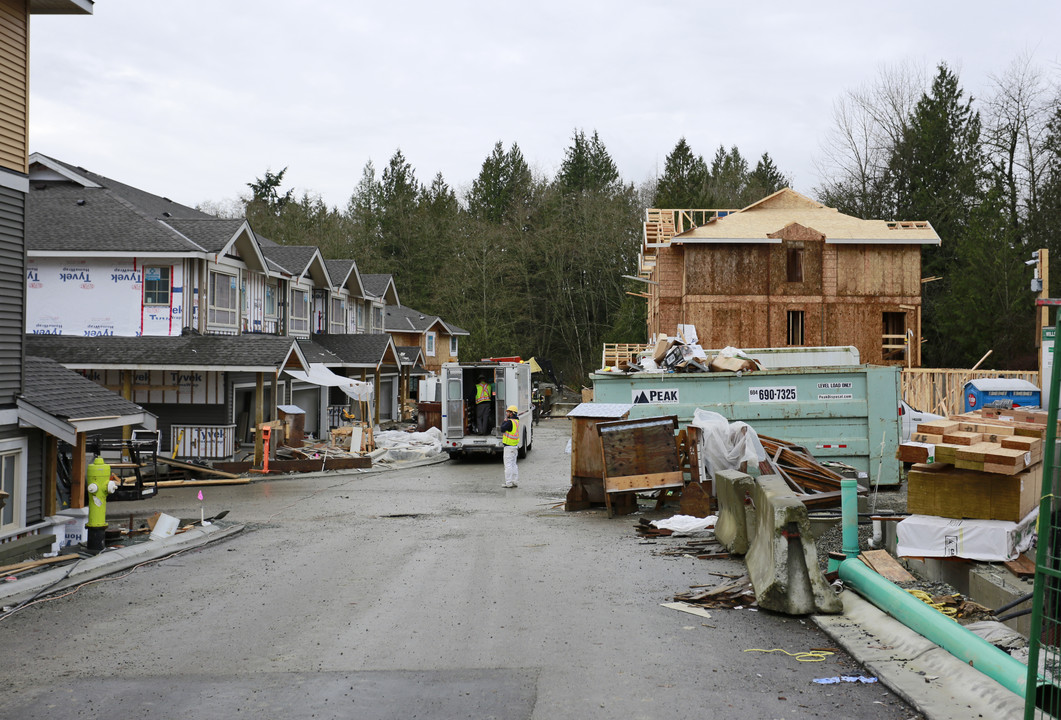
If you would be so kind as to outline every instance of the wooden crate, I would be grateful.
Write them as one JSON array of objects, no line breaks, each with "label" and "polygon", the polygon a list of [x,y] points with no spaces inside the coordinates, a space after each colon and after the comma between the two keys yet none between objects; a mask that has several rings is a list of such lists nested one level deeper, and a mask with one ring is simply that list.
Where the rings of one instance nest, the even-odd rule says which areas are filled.
[{"label": "wooden crate", "polygon": [[931,465],[919,464],[912,466],[908,474],[908,488],[907,509],[909,513],[955,518],[985,519],[1019,522],[1039,503],[1042,479],[1042,464],[1037,465],[1026,472],[1015,475],[1008,475],[960,469],[938,462]]}]

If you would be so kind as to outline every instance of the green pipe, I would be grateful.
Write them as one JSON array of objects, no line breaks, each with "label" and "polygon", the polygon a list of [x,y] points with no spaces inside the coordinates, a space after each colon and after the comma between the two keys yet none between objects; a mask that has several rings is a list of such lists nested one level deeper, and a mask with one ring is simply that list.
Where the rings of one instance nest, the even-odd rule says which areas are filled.
[{"label": "green pipe", "polygon": [[[855,479],[846,478],[841,480],[841,509],[842,551],[846,558],[856,558],[859,554],[857,493],[858,485]],[[827,568],[828,573],[834,572],[839,569],[841,561],[830,557]]]},{"label": "green pipe", "polygon": [[840,564],[839,575],[845,584],[900,622],[1025,699],[1028,679],[1028,667],[1014,658],[881,576],[856,558],[846,560]]},{"label": "green pipe", "polygon": [[846,478],[841,480],[842,533],[842,551],[847,559],[857,558],[860,551],[859,547],[857,493],[858,485],[855,479]]}]

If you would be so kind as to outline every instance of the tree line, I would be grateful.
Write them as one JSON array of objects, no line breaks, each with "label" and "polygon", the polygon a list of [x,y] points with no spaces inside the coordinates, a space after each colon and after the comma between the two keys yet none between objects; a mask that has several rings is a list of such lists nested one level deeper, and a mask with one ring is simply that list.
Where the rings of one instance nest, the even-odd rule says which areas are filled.
[{"label": "tree line", "polygon": [[[622,276],[636,274],[644,208],[741,208],[791,183],[766,152],[752,165],[737,147],[718,147],[709,162],[680,137],[656,180],[637,186],[624,180],[599,134],[576,130],[553,177],[533,172],[517,144],[497,141],[468,190],[459,194],[440,173],[423,183],[399,148],[380,172],[368,161],[345,208],[329,207],[316,194],[283,190],[284,169],[252,181],[239,209],[259,233],[283,244],[317,244],[326,258],[355,258],[362,273],[392,273],[403,304],[444,318],[472,333],[462,340],[461,356],[470,359],[499,355],[550,358],[572,385],[598,366],[602,342],[645,342],[645,300],[635,295],[643,286]],[[1061,171],[1061,111],[1058,88],[1024,60],[994,80],[996,93],[985,102],[966,97],[956,73],[942,63],[929,81],[907,66],[883,71],[873,84],[846,93],[836,104],[833,129],[823,148],[818,168],[824,181],[808,195],[843,212],[865,218],[930,221],[944,242],[923,252],[923,289],[924,359],[927,366],[968,367],[991,348],[995,367],[1034,367],[1034,297],[1029,288],[1031,272],[1024,264],[1033,248],[1048,247],[1058,262],[1050,287],[1061,285]]]}]

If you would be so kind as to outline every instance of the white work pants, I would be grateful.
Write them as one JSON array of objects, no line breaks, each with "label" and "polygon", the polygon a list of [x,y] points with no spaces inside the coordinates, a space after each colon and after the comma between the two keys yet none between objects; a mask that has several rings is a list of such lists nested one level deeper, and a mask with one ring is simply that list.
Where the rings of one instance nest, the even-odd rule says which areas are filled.
[{"label": "white work pants", "polygon": [[518,471],[517,462],[518,446],[513,446],[505,445],[503,449],[503,456],[505,472],[505,483],[514,483],[518,482]]}]

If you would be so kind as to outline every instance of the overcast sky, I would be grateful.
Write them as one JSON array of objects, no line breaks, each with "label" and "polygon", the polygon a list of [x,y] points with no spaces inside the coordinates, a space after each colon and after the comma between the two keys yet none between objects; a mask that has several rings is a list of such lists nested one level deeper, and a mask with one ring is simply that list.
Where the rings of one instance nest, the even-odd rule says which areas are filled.
[{"label": "overcast sky", "polygon": [[833,103],[842,93],[873,81],[880,69],[911,61],[932,70],[942,60],[958,71],[965,91],[979,97],[1020,55],[1027,55],[1057,84],[1061,83],[1061,3],[1055,0],[842,2],[579,1],[465,2],[234,0],[97,0],[93,16],[33,16],[31,43],[31,149],[188,205],[236,199],[256,177],[288,167],[284,186],[320,194],[329,205],[345,206],[368,160],[380,171],[399,147],[425,184],[438,172],[458,191],[468,187],[496,141],[519,144],[532,168],[553,175],[576,128],[598,132],[626,181],[640,183],[657,175],[680,136],[709,161],[718,145],[737,146],[753,163],[765,150],[792,179],[794,188],[809,194],[819,181],[814,164],[832,122]]}]

